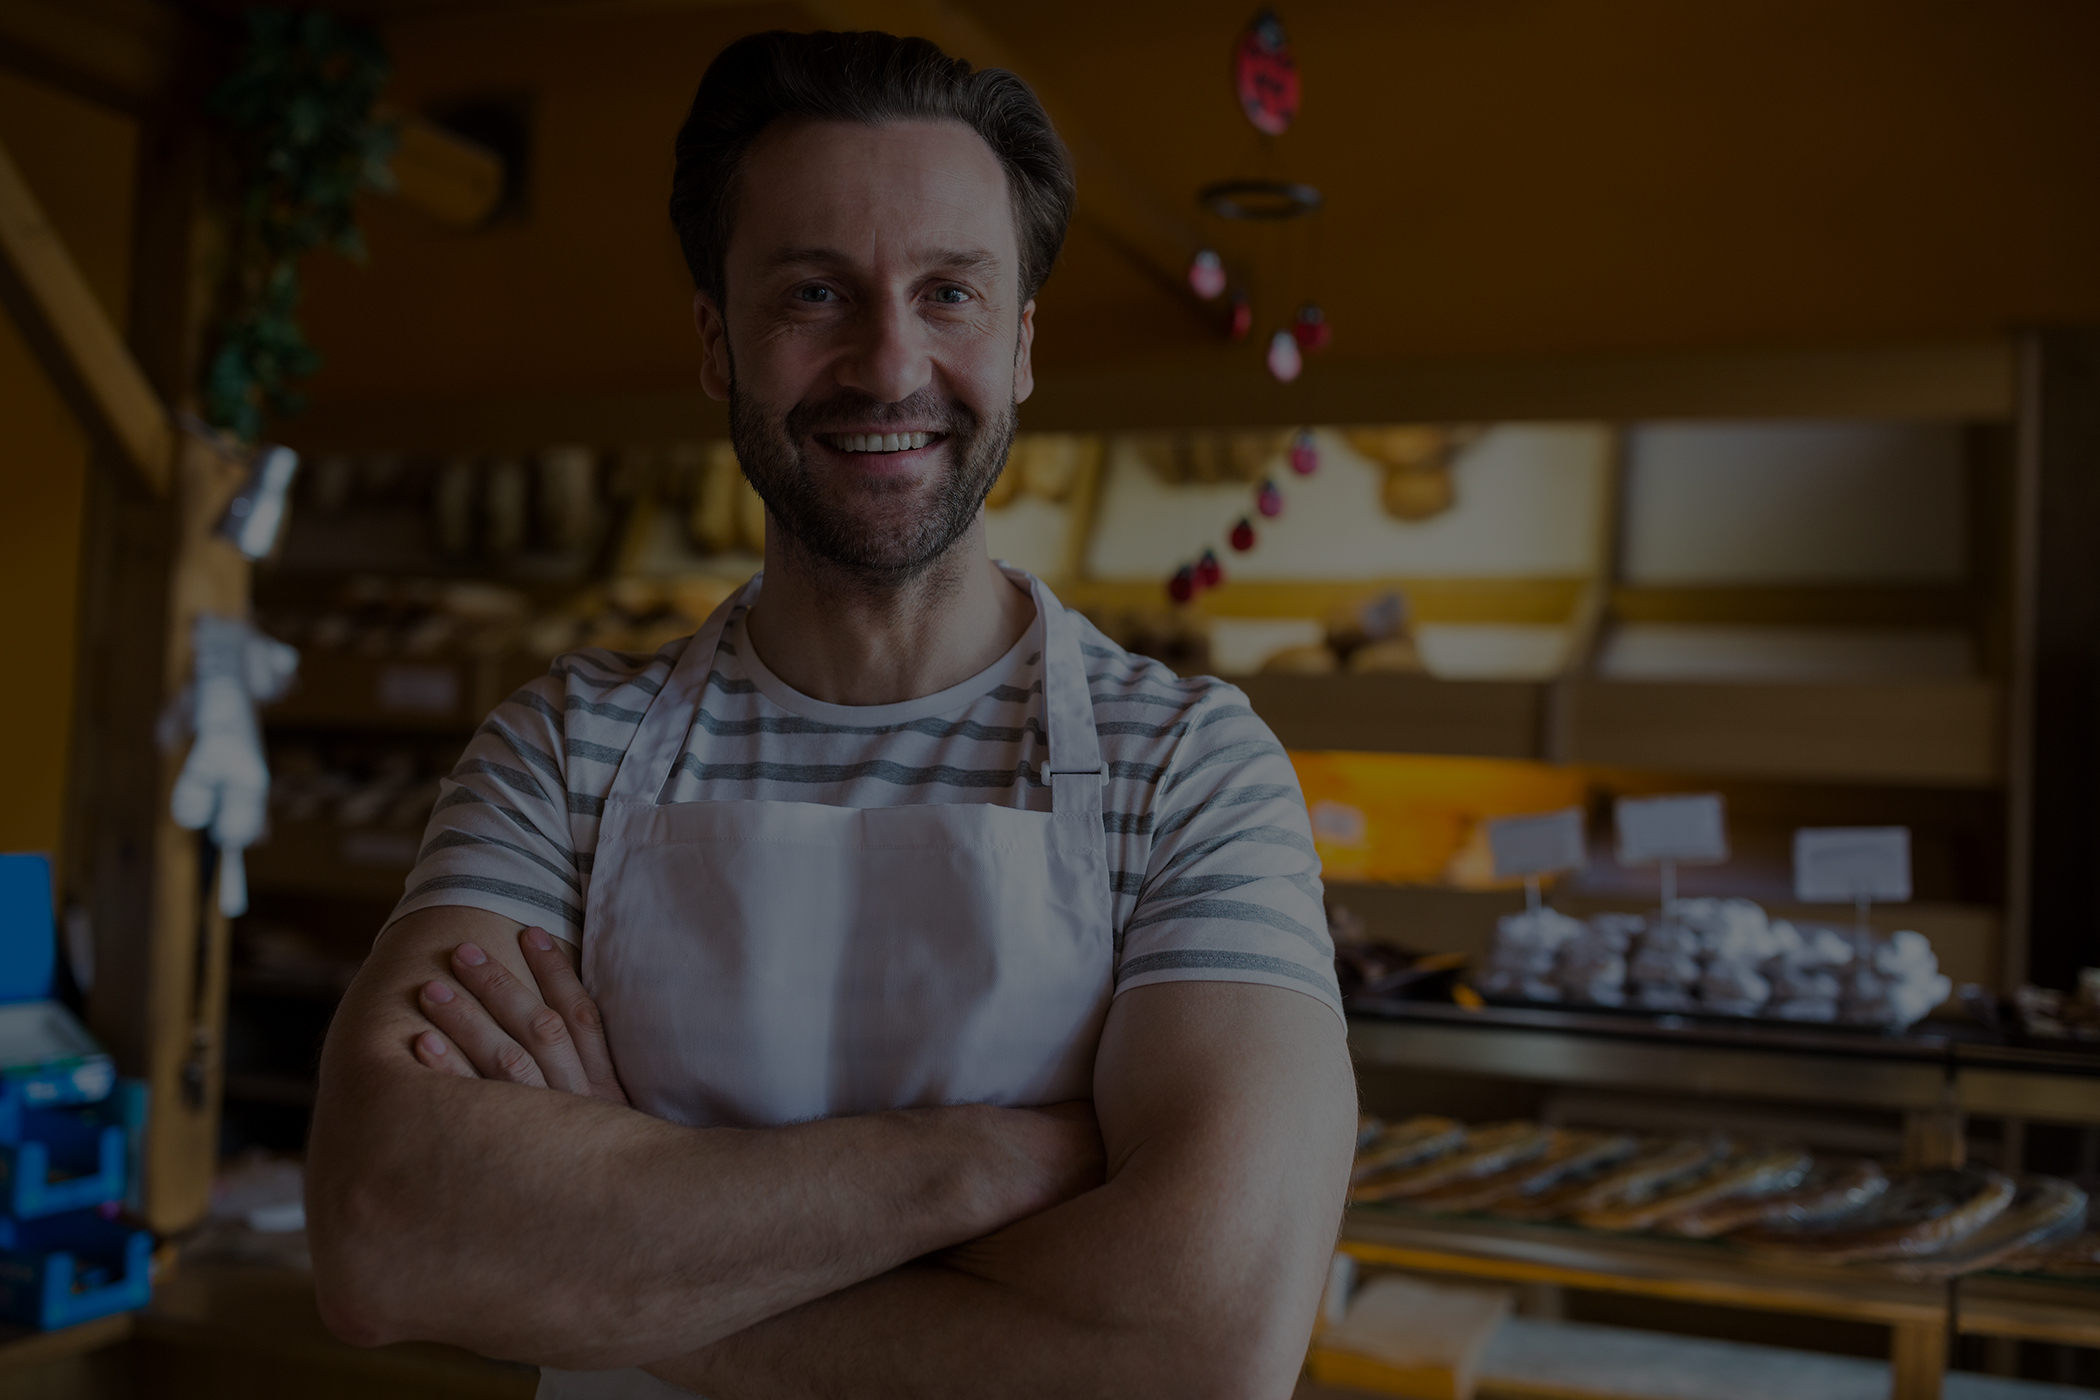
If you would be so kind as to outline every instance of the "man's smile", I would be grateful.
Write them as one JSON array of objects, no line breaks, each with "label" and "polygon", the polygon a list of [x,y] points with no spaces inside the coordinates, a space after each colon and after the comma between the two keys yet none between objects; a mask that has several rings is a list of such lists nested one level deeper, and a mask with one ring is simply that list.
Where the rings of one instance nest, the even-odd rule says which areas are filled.
[{"label": "man's smile", "polygon": [[946,435],[940,433],[917,431],[900,432],[834,433],[817,434],[817,440],[839,452],[860,454],[895,453],[922,449]]}]

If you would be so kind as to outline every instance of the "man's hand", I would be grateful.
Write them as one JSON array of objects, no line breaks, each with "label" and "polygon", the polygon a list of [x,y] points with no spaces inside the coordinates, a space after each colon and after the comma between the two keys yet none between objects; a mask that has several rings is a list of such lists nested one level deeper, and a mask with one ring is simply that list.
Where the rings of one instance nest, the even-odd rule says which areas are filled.
[{"label": "man's hand", "polygon": [[534,985],[527,985],[473,942],[461,943],[451,951],[450,964],[461,985],[457,989],[440,980],[427,981],[418,991],[418,1006],[436,1028],[419,1034],[412,1043],[416,1058],[427,1067],[463,1077],[502,1080],[535,1087],[547,1087],[625,1105],[630,1103],[612,1061],[598,1008],[583,988],[572,960],[576,952],[539,927],[526,927],[516,937]]},{"label": "man's hand", "polygon": [[[518,943],[533,983],[522,981],[472,942],[454,947],[448,960],[461,985],[431,979],[418,990],[418,1005],[439,1030],[420,1033],[412,1044],[417,1059],[430,1068],[468,1078],[493,1079],[630,1103],[614,1069],[599,1010],[580,984],[567,946],[537,927],[519,930]],[[984,1150],[1009,1157],[1002,1175],[1025,1194],[1017,1208],[1024,1214],[1046,1209],[1103,1183],[1104,1153],[1092,1103],[1078,1101],[1021,1111],[985,1139]]]}]

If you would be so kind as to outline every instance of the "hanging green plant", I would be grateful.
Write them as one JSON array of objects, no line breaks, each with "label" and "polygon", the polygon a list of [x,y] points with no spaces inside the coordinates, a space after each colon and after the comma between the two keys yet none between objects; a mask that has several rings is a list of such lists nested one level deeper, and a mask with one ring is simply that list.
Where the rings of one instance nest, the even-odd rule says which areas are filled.
[{"label": "hanging green plant", "polygon": [[204,389],[205,415],[213,425],[253,442],[267,419],[298,412],[305,400],[291,385],[316,371],[322,361],[298,324],[300,257],[325,245],[361,262],[366,252],[356,221],[355,199],[362,189],[392,190],[390,162],[399,136],[394,124],[374,119],[374,105],[390,74],[389,57],[376,34],[321,10],[289,11],[253,9],[245,15],[246,37],[234,69],[209,95],[206,106],[223,130],[237,182],[227,283]]}]

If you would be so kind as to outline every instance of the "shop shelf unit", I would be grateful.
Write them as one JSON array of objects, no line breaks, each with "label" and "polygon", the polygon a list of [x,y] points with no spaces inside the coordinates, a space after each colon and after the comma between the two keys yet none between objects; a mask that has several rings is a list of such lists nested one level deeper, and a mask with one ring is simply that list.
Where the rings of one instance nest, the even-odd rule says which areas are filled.
[{"label": "shop shelf unit", "polygon": [[[1350,1017],[1349,1044],[1359,1067],[1504,1078],[1531,1084],[1704,1097],[1796,1108],[1900,1114],[1907,1162],[1921,1167],[1963,1160],[1969,1116],[2100,1126],[2100,1055],[2032,1050],[1954,1031],[1887,1035],[1678,1018],[1383,1002]],[[1536,1284],[1880,1324],[1891,1329],[1892,1400],[1938,1400],[1951,1335],[1970,1335],[2093,1346],[2100,1343],[2100,1286],[2027,1276],[1981,1274],[1942,1284],[1905,1281],[1873,1266],[1819,1267],[1749,1256],[1716,1242],[1691,1242],[1468,1217],[1440,1217],[1387,1207],[1358,1207],[1347,1216],[1341,1248],[1367,1264],[1516,1284]]]}]

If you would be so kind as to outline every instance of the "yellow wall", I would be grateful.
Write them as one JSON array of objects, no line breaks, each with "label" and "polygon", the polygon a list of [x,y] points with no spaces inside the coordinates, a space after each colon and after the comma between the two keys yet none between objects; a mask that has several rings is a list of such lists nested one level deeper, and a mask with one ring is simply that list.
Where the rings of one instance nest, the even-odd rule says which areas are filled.
[{"label": "yellow wall", "polygon": [[[0,688],[0,732],[11,737],[0,764],[7,800],[0,804],[0,851],[56,850],[60,835],[73,693],[82,519],[88,461],[88,440],[13,326],[0,316],[0,479],[6,491],[0,513],[0,654],[9,658],[10,684]],[[0,72],[0,136],[103,304],[121,326],[127,300],[135,133],[131,122],[13,75]]]}]

